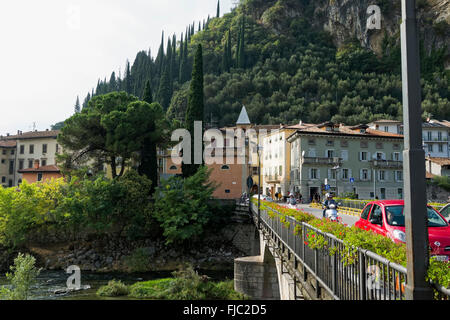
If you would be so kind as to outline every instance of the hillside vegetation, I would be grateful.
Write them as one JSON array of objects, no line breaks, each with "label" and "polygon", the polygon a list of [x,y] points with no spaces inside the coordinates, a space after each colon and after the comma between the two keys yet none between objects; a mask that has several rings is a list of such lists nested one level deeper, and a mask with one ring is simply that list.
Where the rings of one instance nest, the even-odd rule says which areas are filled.
[{"label": "hillside vegetation", "polygon": [[[150,80],[154,99],[162,105],[170,118],[184,120],[195,45],[201,43],[203,47],[204,63],[205,122],[219,126],[234,125],[242,105],[246,106],[252,122],[262,124],[295,123],[300,121],[316,123],[329,120],[350,125],[384,118],[402,120],[401,57],[398,32],[384,31],[378,52],[362,46],[357,36],[337,40],[335,31],[317,27],[317,19],[327,14],[322,8],[326,1],[292,0],[265,1],[259,0],[243,0],[239,6],[223,16],[214,18],[189,26],[179,40],[175,35],[161,41],[161,46],[156,58],[143,51],[138,53],[133,64],[128,63],[123,77],[112,74],[110,80],[99,81],[96,89],[85,98],[84,105],[94,96],[121,89],[142,98],[146,79]],[[420,24],[429,24],[430,28],[422,28],[421,54],[423,117],[432,117],[438,119],[450,119],[449,84],[449,73],[445,70],[448,48],[444,45],[448,39],[449,27],[445,20],[438,23],[428,20],[424,13]],[[387,15],[386,19],[391,19],[391,11],[399,9],[396,1],[380,0],[376,1]],[[430,46],[428,30],[434,30],[433,39],[445,39]],[[419,1],[421,10],[430,10],[427,1]],[[329,7],[346,1],[336,0]],[[387,21],[386,26],[393,25]]]}]

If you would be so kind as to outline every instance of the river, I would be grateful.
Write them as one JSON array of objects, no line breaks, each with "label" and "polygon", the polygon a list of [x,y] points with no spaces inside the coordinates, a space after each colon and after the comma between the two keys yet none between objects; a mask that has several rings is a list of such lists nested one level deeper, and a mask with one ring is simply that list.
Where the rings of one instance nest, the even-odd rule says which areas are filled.
[{"label": "river", "polygon": [[[42,271],[38,277],[37,282],[32,289],[30,300],[130,300],[133,298],[125,297],[110,298],[106,297],[100,297],[95,294],[98,288],[106,284],[113,279],[119,280],[128,285],[141,281],[152,280],[171,276],[171,272],[151,272],[140,274],[118,273],[102,273],[82,272],[81,277],[81,286],[89,285],[90,289],[73,292],[67,294],[61,295],[54,294],[55,290],[65,289],[67,278],[71,275],[61,271]],[[233,271],[212,271],[202,270],[198,273],[207,275],[217,281],[229,279],[233,279]],[[7,281],[4,275],[0,276],[0,285],[5,285]]]}]

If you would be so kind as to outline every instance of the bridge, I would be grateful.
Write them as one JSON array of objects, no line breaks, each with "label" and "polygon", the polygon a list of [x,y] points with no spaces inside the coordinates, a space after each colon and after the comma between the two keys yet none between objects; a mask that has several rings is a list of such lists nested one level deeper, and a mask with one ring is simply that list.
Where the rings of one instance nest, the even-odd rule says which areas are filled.
[{"label": "bridge", "polygon": [[[259,255],[235,259],[235,290],[245,294],[254,299],[274,300],[278,299],[285,300],[405,300],[406,268],[390,261],[370,251],[359,248],[347,248],[343,241],[330,234],[325,233],[304,222],[299,222],[288,216],[283,221],[275,217],[283,215],[274,209],[265,206],[261,206],[259,216],[257,205],[251,202],[248,209],[256,227],[253,247],[259,247]],[[308,245],[308,235],[323,236],[326,245],[322,248],[312,248]],[[438,299],[449,299],[450,291],[438,285],[434,285]],[[351,250],[352,261],[349,261],[347,253]]]}]

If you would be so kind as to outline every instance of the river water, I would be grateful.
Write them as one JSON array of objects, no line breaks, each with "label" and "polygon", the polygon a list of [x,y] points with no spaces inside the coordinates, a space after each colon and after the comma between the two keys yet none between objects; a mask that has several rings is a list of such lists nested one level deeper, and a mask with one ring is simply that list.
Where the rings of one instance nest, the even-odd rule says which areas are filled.
[{"label": "river water", "polygon": [[[59,290],[67,288],[66,284],[67,278],[71,275],[66,273],[63,271],[42,271],[38,277],[36,285],[32,289],[30,300],[129,300],[133,299],[126,296],[114,298],[104,297],[100,297],[96,295],[97,290],[102,286],[107,284],[111,279],[120,280],[125,284],[130,285],[140,281],[144,281],[170,277],[172,272],[152,272],[140,274],[116,273],[103,273],[81,272],[81,286],[89,285],[90,289],[64,294],[54,294],[55,290]],[[228,272],[222,271],[212,271],[202,270],[198,273],[207,275],[217,281],[229,279],[233,279],[233,271]],[[7,281],[3,274],[0,277],[0,286],[5,285]]]}]

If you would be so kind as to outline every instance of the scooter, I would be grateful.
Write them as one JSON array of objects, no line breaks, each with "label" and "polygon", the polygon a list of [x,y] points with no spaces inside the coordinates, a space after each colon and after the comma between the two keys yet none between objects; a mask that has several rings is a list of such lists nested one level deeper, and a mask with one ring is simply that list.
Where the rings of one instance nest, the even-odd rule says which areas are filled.
[{"label": "scooter", "polygon": [[333,222],[340,222],[341,220],[342,219],[338,216],[337,207],[335,204],[330,204],[329,206],[328,204],[328,209],[326,209],[325,213],[325,217],[329,219]]}]

